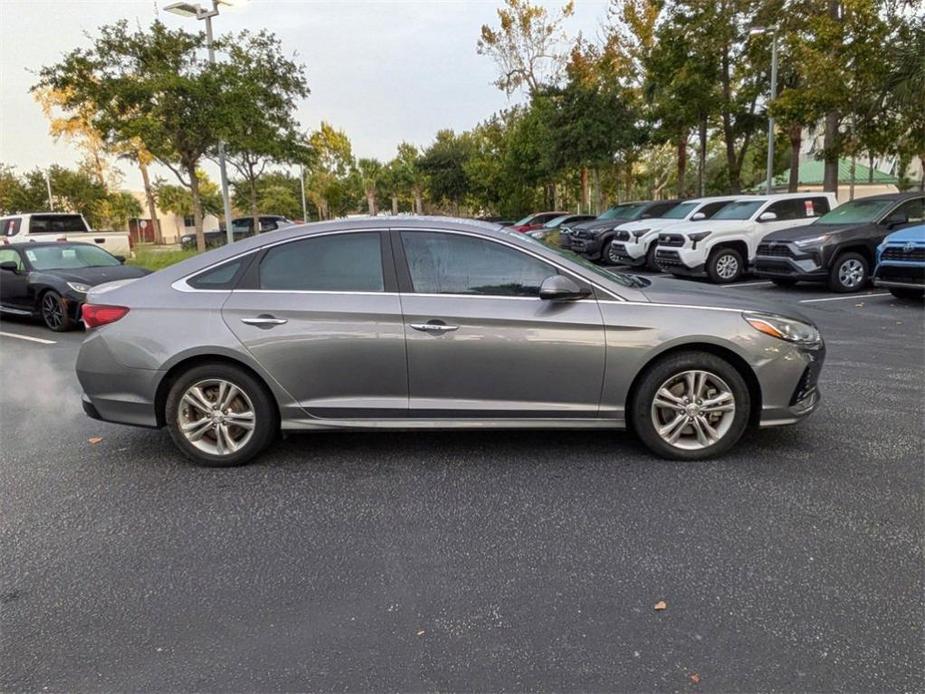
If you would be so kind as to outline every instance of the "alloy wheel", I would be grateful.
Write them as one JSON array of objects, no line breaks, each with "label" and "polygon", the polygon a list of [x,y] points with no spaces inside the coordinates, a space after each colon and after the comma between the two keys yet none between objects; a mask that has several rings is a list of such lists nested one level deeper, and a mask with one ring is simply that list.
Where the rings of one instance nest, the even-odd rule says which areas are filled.
[{"label": "alloy wheel", "polygon": [[59,299],[55,294],[47,293],[42,300],[42,316],[47,326],[53,330],[59,329],[64,321],[64,310]]},{"label": "alloy wheel", "polygon": [[719,277],[723,279],[731,279],[735,277],[738,272],[739,266],[737,258],[731,254],[724,254],[717,259],[716,266],[716,272]]},{"label": "alloy wheel", "polygon": [[863,264],[857,259],[852,258],[845,261],[839,268],[838,273],[839,281],[845,288],[852,289],[858,288],[862,284],[865,274],[865,270]]},{"label": "alloy wheel", "polygon": [[231,455],[246,445],[253,435],[256,422],[255,410],[252,401],[244,391],[233,383],[223,379],[206,379],[191,385],[182,396],[177,414],[177,422],[179,430],[189,443],[203,452],[218,456]]},{"label": "alloy wheel", "polygon": [[685,450],[700,450],[718,443],[729,431],[735,417],[736,403],[734,395],[728,384],[716,374],[702,370],[687,370],[676,374],[664,381],[657,391],[651,407],[651,416],[654,427],[659,437],[673,447]]}]

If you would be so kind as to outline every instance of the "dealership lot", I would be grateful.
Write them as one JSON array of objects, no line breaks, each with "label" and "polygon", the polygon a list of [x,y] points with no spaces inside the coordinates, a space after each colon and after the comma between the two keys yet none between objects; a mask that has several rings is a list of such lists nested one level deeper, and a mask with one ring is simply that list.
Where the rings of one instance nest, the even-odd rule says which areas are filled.
[{"label": "dealership lot", "polygon": [[89,420],[82,413],[73,365],[82,333],[55,334],[21,321],[0,322],[2,445],[0,460],[0,686],[4,690],[227,690],[515,690],[534,689],[683,690],[913,690],[921,687],[923,609],[923,401],[925,397],[925,312],[920,304],[900,302],[879,289],[845,297],[808,284],[787,290],[749,279],[721,289],[794,304],[819,325],[828,344],[821,410],[799,427],[750,433],[725,459],[688,465],[654,460],[629,434],[597,432],[333,433],[289,437],[252,466],[227,470],[196,469],[181,460],[164,432],[125,428]]}]

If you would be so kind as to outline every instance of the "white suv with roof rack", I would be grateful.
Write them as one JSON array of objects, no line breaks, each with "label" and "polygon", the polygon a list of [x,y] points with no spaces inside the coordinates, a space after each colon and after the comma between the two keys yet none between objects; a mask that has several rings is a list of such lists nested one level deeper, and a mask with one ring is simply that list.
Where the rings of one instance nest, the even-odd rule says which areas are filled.
[{"label": "white suv with roof rack", "polygon": [[759,242],[771,232],[811,223],[838,204],[834,193],[793,193],[743,197],[727,205],[717,212],[708,223],[692,222],[677,225],[658,235],[655,262],[661,270],[679,276],[706,276],[716,283],[729,283],[737,280],[754,261]]},{"label": "white suv with roof rack", "polygon": [[614,235],[607,252],[607,257],[612,263],[628,265],[636,267],[644,266],[651,270],[659,270],[655,260],[656,242],[660,232],[686,222],[703,222],[710,219],[721,209],[732,202],[748,196],[732,196],[704,197],[684,201],[660,217],[641,220],[621,225]]}]

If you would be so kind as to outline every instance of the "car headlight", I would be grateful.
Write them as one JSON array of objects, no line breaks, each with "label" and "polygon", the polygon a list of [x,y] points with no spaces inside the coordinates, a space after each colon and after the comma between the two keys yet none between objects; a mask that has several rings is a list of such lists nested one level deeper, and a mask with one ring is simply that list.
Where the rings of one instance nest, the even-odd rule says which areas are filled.
[{"label": "car headlight", "polygon": [[642,228],[644,229],[633,230],[631,233],[635,240],[639,240],[643,236],[652,230],[649,228]]},{"label": "car headlight", "polygon": [[800,248],[808,248],[820,246],[822,245],[831,238],[831,234],[824,234],[810,238],[798,240],[793,243]]},{"label": "car headlight", "polygon": [[697,248],[697,243],[703,240],[708,237],[712,233],[709,231],[703,231],[699,232],[688,234],[688,238],[692,241],[692,248],[695,249]]},{"label": "car headlight", "polygon": [[822,341],[821,335],[815,326],[806,322],[777,315],[753,312],[743,313],[743,318],[756,330],[765,334],[790,342],[807,346],[818,346]]},{"label": "car headlight", "polygon": [[67,282],[68,287],[74,291],[78,293],[85,294],[91,289],[91,285],[83,283],[75,282]]}]

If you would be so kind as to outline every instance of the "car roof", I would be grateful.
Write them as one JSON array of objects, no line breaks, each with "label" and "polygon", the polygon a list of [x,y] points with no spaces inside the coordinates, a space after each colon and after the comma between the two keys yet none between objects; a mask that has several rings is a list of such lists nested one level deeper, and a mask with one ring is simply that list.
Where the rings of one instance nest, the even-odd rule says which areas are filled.
[{"label": "car roof", "polygon": [[845,202],[855,202],[861,200],[884,200],[899,201],[921,197],[925,194],[921,191],[905,191],[907,192],[888,193],[884,193],[861,197],[857,197],[852,200]]},{"label": "car roof", "polygon": [[57,247],[92,246],[108,253],[109,251],[94,244],[82,242],[56,241],[32,241],[22,240],[24,241],[9,242],[0,244],[0,248],[18,248]]}]

